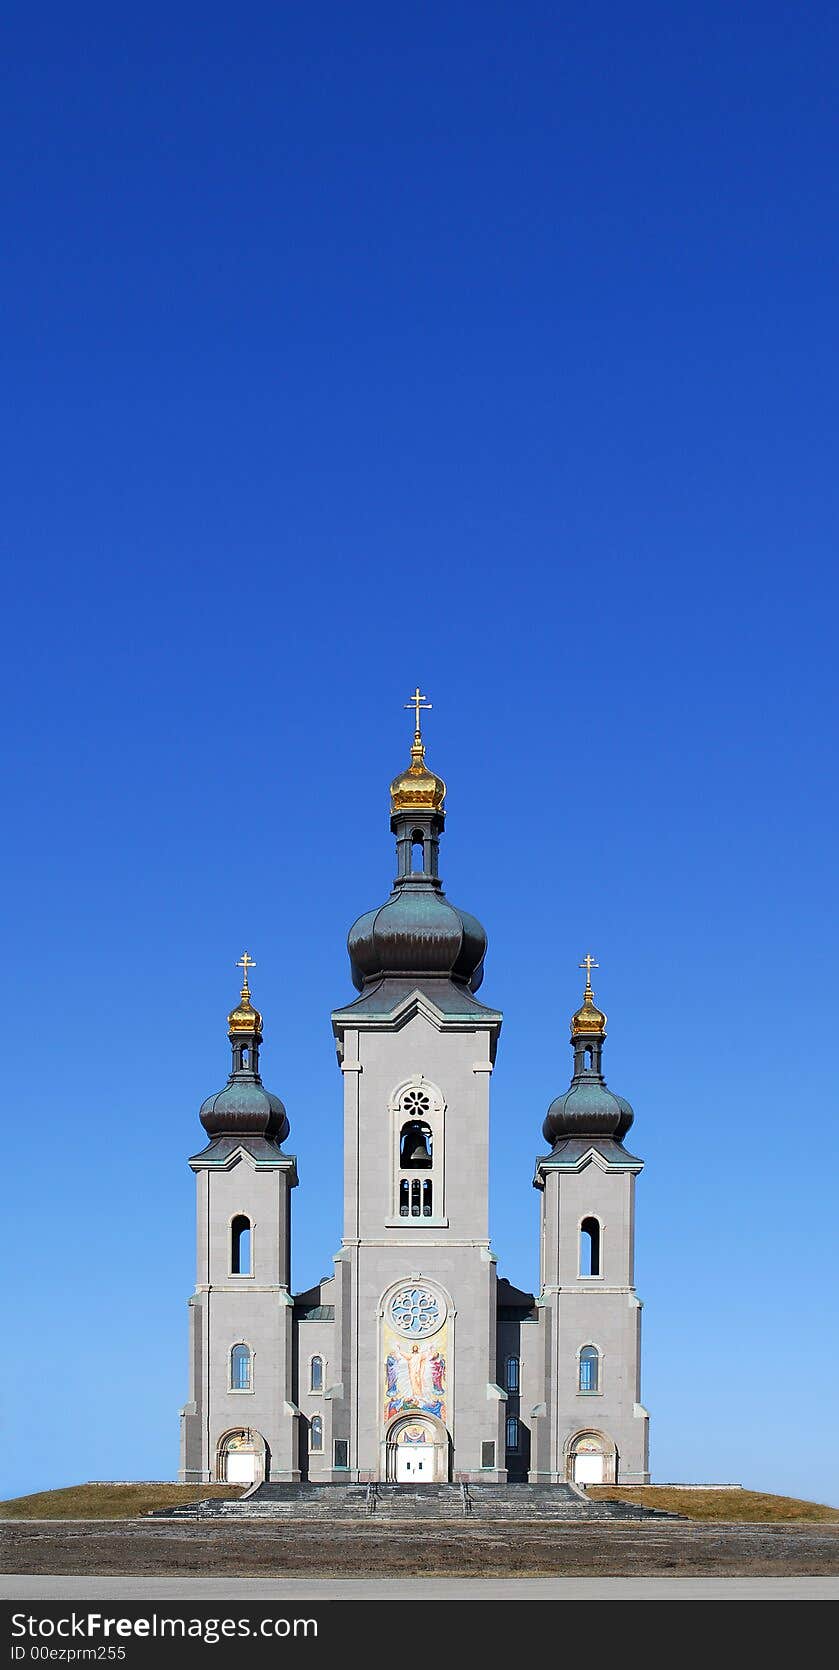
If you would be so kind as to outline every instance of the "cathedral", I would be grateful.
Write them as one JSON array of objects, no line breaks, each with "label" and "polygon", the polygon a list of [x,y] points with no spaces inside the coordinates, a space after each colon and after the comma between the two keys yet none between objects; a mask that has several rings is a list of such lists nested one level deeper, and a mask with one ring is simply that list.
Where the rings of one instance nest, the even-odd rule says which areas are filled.
[{"label": "cathedral", "polygon": [[446,785],[427,765],[420,716],[427,704],[417,688],[410,764],[390,785],[390,820],[396,846],[396,875],[389,898],[357,919],[347,936],[351,977],[358,996],[332,1013],[344,1104],[344,1226],[333,1274],[305,1293],[291,1291],[291,1195],[298,1182],[285,1105],[261,1083],[262,1016],[252,1003],[246,952],[240,1001],[227,1018],[233,1063],[226,1085],[199,1109],[208,1144],[190,1160],[197,1188],[197,1283],[189,1305],[190,1394],[181,1416],[181,1479],[186,1482],[595,1483],[648,1483],[648,1415],[640,1401],[640,1302],[633,1287],[635,1180],[643,1165],[623,1144],[634,1118],[631,1105],[606,1087],[602,1060],[607,1018],[596,1005],[587,955],[582,1003],[571,1019],[572,1080],[548,1107],[533,1182],[539,1197],[540,1275],[538,1295],[500,1279],[488,1231],[489,1100],[502,1014],[479,1001],[488,938],[480,922],[446,898],[438,870]]}]

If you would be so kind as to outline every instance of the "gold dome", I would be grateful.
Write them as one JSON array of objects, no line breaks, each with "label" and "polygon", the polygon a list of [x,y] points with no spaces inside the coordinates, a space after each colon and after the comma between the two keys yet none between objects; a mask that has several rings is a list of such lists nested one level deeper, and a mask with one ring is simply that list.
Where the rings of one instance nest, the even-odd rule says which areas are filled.
[{"label": "gold dome", "polygon": [[607,1017],[595,1004],[590,979],[591,968],[599,966],[592,956],[588,955],[579,966],[586,969],[586,981],[582,1005],[573,1015],[571,1021],[571,1037],[587,1034],[598,1034],[605,1035]]},{"label": "gold dome", "polygon": [[417,730],[411,750],[411,763],[408,769],[396,777],[392,782],[390,788],[392,812],[416,810],[441,811],[446,792],[446,783],[428,768],[425,762],[425,750],[421,735]]},{"label": "gold dome", "polygon": [[260,1012],[251,1005],[248,981],[248,968],[257,965],[246,951],[236,966],[243,968],[243,983],[240,995],[240,1003],[228,1016],[228,1028],[231,1035],[241,1033],[262,1033],[262,1017]]},{"label": "gold dome", "polygon": [[248,990],[243,987],[240,1004],[228,1016],[229,1033],[254,1032],[262,1032],[262,1017],[260,1012],[250,1005]]}]

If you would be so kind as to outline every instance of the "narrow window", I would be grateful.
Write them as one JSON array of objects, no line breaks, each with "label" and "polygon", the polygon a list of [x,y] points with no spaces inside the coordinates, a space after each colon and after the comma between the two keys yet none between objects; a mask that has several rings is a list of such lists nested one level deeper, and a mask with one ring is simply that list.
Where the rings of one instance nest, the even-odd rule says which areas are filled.
[{"label": "narrow window", "polygon": [[519,1450],[519,1420],[515,1417],[509,1417],[506,1422],[506,1450],[514,1452]]},{"label": "narrow window", "polygon": [[334,1440],[334,1465],[336,1469],[347,1468],[349,1464],[349,1444],[347,1440]]},{"label": "narrow window", "polygon": [[309,1448],[311,1452],[322,1452],[323,1448],[323,1421],[321,1416],[317,1415],[311,1418],[309,1429]]},{"label": "narrow window", "polygon": [[422,1199],[423,1215],[427,1217],[432,1217],[432,1183],[431,1179],[424,1179],[422,1182]]},{"label": "narrow window", "polygon": [[245,1046],[242,1051],[242,1068],[247,1070],[248,1064],[248,1050]]},{"label": "narrow window", "polygon": [[590,1069],[592,1066],[592,1048],[586,1048],[584,1054],[584,1063],[585,1067]]},{"label": "narrow window", "polygon": [[579,1391],[591,1393],[599,1391],[599,1353],[595,1347],[589,1345],[581,1348],[579,1364]]},{"label": "narrow window", "polygon": [[424,842],[422,833],[418,831],[414,831],[412,837],[411,860],[411,867],[412,873],[424,873]]},{"label": "narrow window", "polygon": [[599,1276],[601,1272],[600,1223],[596,1218],[588,1217],[582,1220],[580,1231],[580,1275],[585,1277]]},{"label": "narrow window", "polygon": [[310,1364],[310,1391],[317,1393],[323,1392],[323,1360],[321,1356],[316,1355],[312,1357]]},{"label": "narrow window", "polygon": [[495,1464],[495,1441],[482,1441],[481,1448],[481,1468],[494,1468]]},{"label": "narrow window", "polygon": [[409,1182],[403,1178],[400,1183],[400,1216],[405,1217],[409,1216]]},{"label": "narrow window", "polygon": [[248,1345],[238,1344],[231,1349],[231,1388],[236,1391],[249,1391],[251,1387],[251,1353]]},{"label": "narrow window", "polygon": [[506,1368],[506,1391],[514,1393],[518,1393],[519,1389],[519,1359],[516,1357],[511,1357],[507,1359]]},{"label": "narrow window", "polygon": [[238,1215],[232,1219],[231,1230],[231,1273],[235,1275],[251,1275],[251,1222],[246,1216]]},{"label": "narrow window", "polygon": [[421,1184],[419,1179],[413,1179],[411,1186],[411,1216],[416,1217],[421,1216]]}]

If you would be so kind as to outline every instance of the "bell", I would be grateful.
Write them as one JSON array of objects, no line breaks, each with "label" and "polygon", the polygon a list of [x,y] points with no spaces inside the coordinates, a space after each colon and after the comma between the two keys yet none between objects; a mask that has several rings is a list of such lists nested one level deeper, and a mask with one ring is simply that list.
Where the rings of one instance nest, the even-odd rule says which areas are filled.
[{"label": "bell", "polygon": [[417,1123],[409,1126],[403,1131],[402,1142],[401,1167],[430,1168],[432,1163],[430,1148],[430,1134],[424,1125]]}]

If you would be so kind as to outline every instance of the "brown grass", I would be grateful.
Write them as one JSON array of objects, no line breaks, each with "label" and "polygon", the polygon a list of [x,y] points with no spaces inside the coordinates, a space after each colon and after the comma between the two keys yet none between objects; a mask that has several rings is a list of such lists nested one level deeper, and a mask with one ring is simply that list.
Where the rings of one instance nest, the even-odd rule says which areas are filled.
[{"label": "brown grass", "polygon": [[86,1484],[33,1494],[0,1502],[0,1519],[49,1519],[53,1518],[84,1519],[129,1519],[153,1509],[194,1502],[211,1496],[237,1498],[245,1487],[220,1484],[190,1485],[138,1483],[134,1484]]},{"label": "brown grass", "polygon": [[822,1521],[839,1520],[839,1509],[814,1502],[742,1489],[719,1490],[709,1489],[680,1489],[676,1487],[654,1486],[618,1487],[610,1486],[590,1486],[587,1491],[588,1496],[603,1500],[620,1500],[677,1513],[695,1521],[743,1522]]},{"label": "brown grass", "polygon": [[[0,1519],[30,1520],[51,1519],[132,1519],[154,1509],[215,1497],[237,1498],[245,1487],[221,1485],[133,1484],[88,1484],[42,1492],[0,1502]],[[745,1490],[692,1490],[654,1486],[629,1487],[591,1486],[587,1492],[591,1497],[629,1501],[678,1513],[695,1522],[818,1522],[839,1521],[839,1509],[818,1503]]]}]

